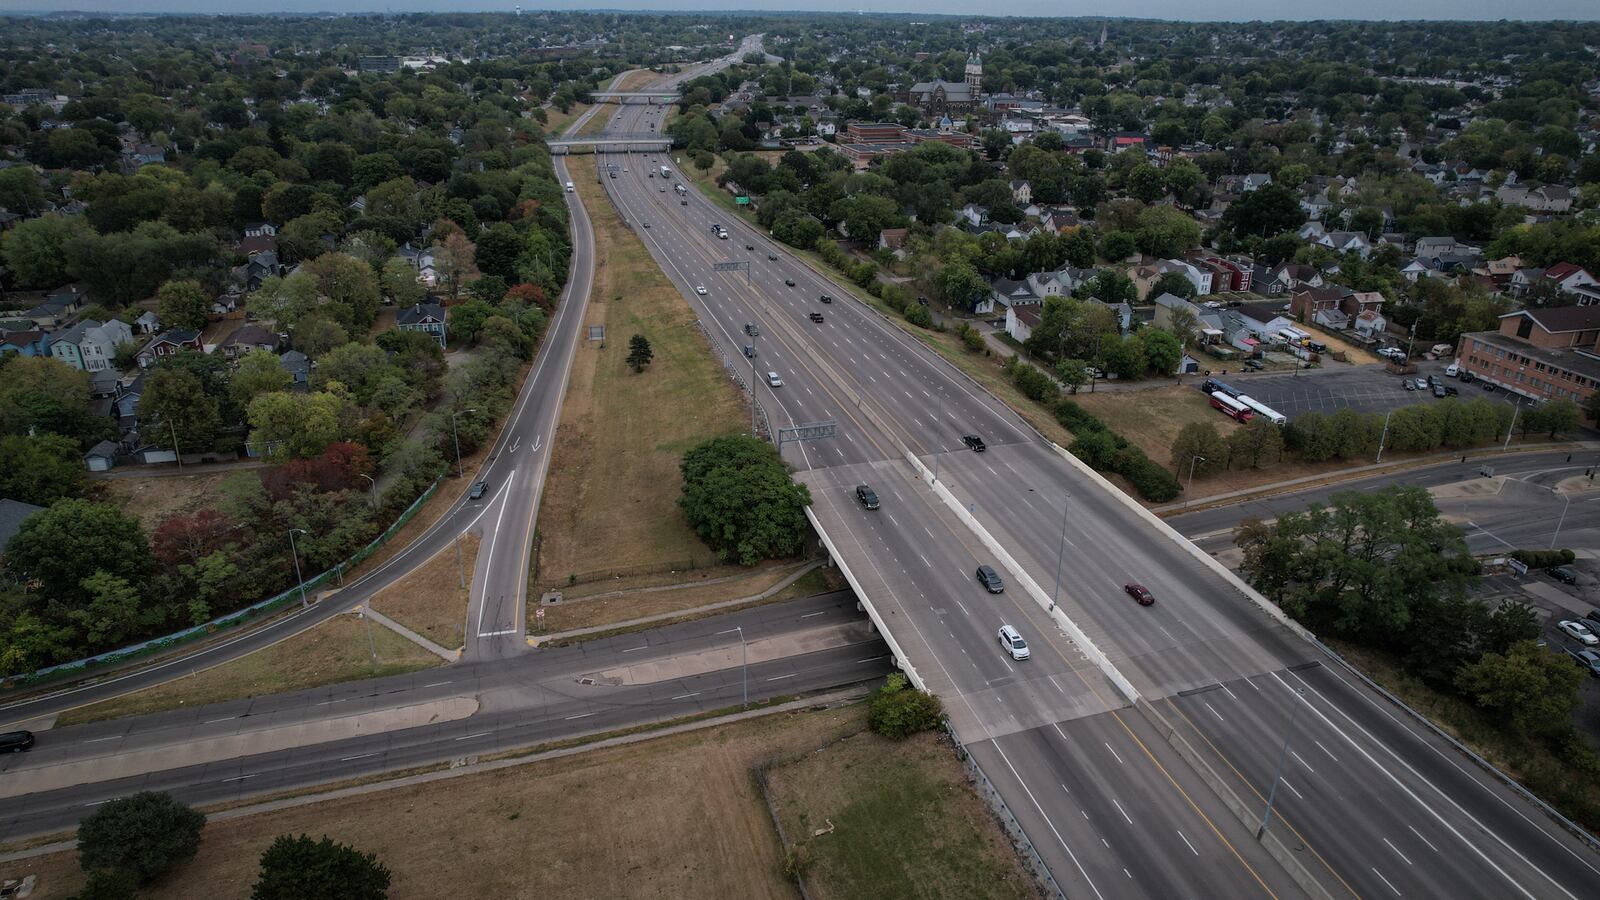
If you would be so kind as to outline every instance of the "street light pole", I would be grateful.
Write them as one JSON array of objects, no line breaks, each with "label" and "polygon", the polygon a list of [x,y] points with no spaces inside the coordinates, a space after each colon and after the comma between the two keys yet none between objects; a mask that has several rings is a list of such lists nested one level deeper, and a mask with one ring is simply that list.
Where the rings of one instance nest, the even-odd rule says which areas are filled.
[{"label": "street light pole", "polygon": [[459,414],[476,412],[475,408],[468,409],[454,412],[451,413],[453,440],[458,463],[458,477],[464,477],[464,471],[459,444],[459,440],[457,428],[457,417]]},{"label": "street light pole", "polygon": [[1514,408],[1513,417],[1509,426],[1507,436],[1503,447],[1503,451],[1508,450],[1513,434],[1517,417],[1520,412],[1520,399]]},{"label": "street light pole", "polygon": [[1058,558],[1055,575],[1055,583],[1051,599],[1053,608],[1059,605],[1059,592],[1061,581],[1061,571],[1064,554],[1065,536],[1070,508],[1070,494],[1065,494],[1064,499],[1064,505],[1062,525],[1058,546]]},{"label": "street light pole", "polygon": [[371,502],[374,509],[378,507],[376,493],[376,482],[371,476],[364,473],[358,473],[362,477],[368,480],[370,484],[370,492]]},{"label": "street light pole", "polygon": [[749,335],[750,342],[751,386],[751,435],[753,439],[759,439],[757,423],[757,392],[758,388],[757,379],[756,354],[756,335]]},{"label": "street light pole", "polygon": [[1551,492],[1560,496],[1564,502],[1563,511],[1558,521],[1550,543],[1550,549],[1555,549],[1559,534],[1570,504],[1570,496],[1560,493],[1556,488],[1552,487]]},{"label": "street light pole", "polygon": [[742,693],[742,708],[748,708],[748,680],[747,657],[747,647],[741,625],[734,628],[739,634],[741,645]]},{"label": "street light pole", "polygon": [[1197,455],[1191,458],[1191,464],[1188,476],[1187,484],[1185,490],[1187,491],[1191,488],[1196,464],[1199,461],[1206,461],[1205,457]]},{"label": "street light pole", "polygon": [[178,440],[175,429],[175,425],[169,418],[168,422],[172,437],[174,448],[175,459],[179,469],[181,471],[183,467],[181,456],[181,451],[179,447]]},{"label": "street light pole", "polygon": [[308,603],[305,591],[303,578],[298,561],[297,549],[295,545],[294,537],[295,533],[306,534],[306,529],[294,528],[289,530],[288,534],[291,545],[291,553],[303,608],[307,607]]},{"label": "street light pole", "polygon": [[1388,427],[1393,410],[1390,410],[1385,417],[1383,428],[1380,438],[1380,444],[1378,448],[1375,463],[1381,463],[1381,459]]},{"label": "street light pole", "polygon": [[1300,705],[1303,703],[1304,689],[1296,689],[1296,694],[1291,711],[1291,717],[1272,786],[1270,790],[1262,822],[1256,834],[1256,840],[1261,840],[1268,828],[1273,814],[1276,791],[1282,779],[1283,770],[1290,747]]}]

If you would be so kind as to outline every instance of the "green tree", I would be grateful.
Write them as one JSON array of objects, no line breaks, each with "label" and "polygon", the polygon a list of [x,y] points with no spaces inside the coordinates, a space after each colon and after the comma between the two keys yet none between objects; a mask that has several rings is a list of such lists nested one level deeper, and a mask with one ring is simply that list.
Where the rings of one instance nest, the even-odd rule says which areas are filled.
[{"label": "green tree", "polygon": [[82,217],[53,214],[25,220],[0,236],[0,254],[17,286],[23,288],[52,288],[68,280],[70,272],[67,248],[76,239],[91,234],[92,230]]},{"label": "green tree", "polygon": [[1554,738],[1570,733],[1573,728],[1572,716],[1578,705],[1583,673],[1557,653],[1552,653],[1530,640],[1516,643],[1505,653],[1488,652],[1461,668],[1456,679],[1457,686],[1479,706],[1509,725],[1511,729],[1527,737]]},{"label": "green tree", "polygon": [[478,269],[485,275],[498,275],[510,283],[518,281],[517,262],[525,243],[520,233],[515,226],[502,222],[491,225],[480,234],[476,243],[475,258]]},{"label": "green tree", "polygon": [[256,396],[249,405],[247,416],[252,429],[250,440],[267,458],[278,460],[286,456],[309,458],[320,454],[332,443],[340,438],[344,399],[333,392],[315,392],[303,395],[286,392],[272,392]]},{"label": "green tree", "polygon": [[626,362],[637,373],[641,372],[643,367],[649,364],[653,357],[653,351],[647,338],[641,334],[635,334],[630,338],[629,351]]},{"label": "green tree", "polygon": [[230,378],[229,386],[232,399],[237,408],[246,409],[254,398],[264,393],[290,390],[294,377],[281,365],[277,355],[269,351],[256,350],[245,354],[238,362]]},{"label": "green tree", "polygon": [[318,361],[331,350],[349,343],[348,334],[344,327],[320,312],[313,312],[299,320],[291,332],[291,341],[293,348],[305,354],[313,361]]},{"label": "green tree", "polygon": [[1206,422],[1185,424],[1177,436],[1171,448],[1171,464],[1178,476],[1187,479],[1192,464],[1195,477],[1206,477],[1226,470],[1229,461],[1228,445],[1213,424]]},{"label": "green tree", "polygon": [[1188,277],[1181,272],[1166,272],[1160,276],[1150,289],[1149,296],[1153,298],[1168,294],[1184,299],[1193,298],[1196,294],[1196,289]]},{"label": "green tree", "polygon": [[163,326],[188,329],[195,331],[203,330],[208,322],[210,298],[198,281],[188,279],[177,281],[167,281],[157,292],[157,314]]},{"label": "green tree", "polygon": [[875,732],[892,740],[902,740],[914,734],[938,727],[942,714],[942,705],[937,697],[909,686],[904,674],[894,673],[870,696],[868,708],[868,726]]},{"label": "green tree", "polygon": [[143,584],[153,565],[148,541],[137,519],[121,512],[115,506],[79,499],[62,499],[25,520],[5,548],[4,569],[15,582],[36,582],[36,593],[63,607],[85,607],[91,597],[82,582],[99,572],[119,577],[131,584]]},{"label": "green tree", "polygon": [[376,276],[371,266],[359,259],[342,253],[326,253],[302,267],[315,281],[318,293],[323,301],[321,309],[347,329],[365,330],[374,321],[381,303]]},{"label": "green tree", "polygon": [[1263,418],[1255,418],[1243,428],[1235,429],[1227,438],[1230,464],[1240,468],[1265,468],[1280,462],[1284,449],[1283,429]]},{"label": "green tree", "polygon": [[252,889],[251,900],[300,900],[314,897],[323,900],[382,900],[387,897],[391,879],[390,871],[371,853],[363,853],[349,846],[336,843],[324,835],[319,842],[302,833],[298,836],[280,835],[261,856],[259,878]]},{"label": "green tree", "polygon": [[77,496],[81,493],[84,482],[84,469],[77,442],[65,436],[47,433],[36,435],[17,434],[0,437],[0,497],[43,506],[63,497]]},{"label": "green tree", "polygon": [[218,400],[208,394],[200,378],[192,372],[163,366],[155,368],[146,377],[144,392],[140,400],[140,414],[146,421],[147,438],[156,445],[183,453],[208,452],[214,448],[221,423]]},{"label": "green tree", "polygon": [[409,307],[421,301],[426,295],[426,287],[417,280],[418,272],[412,264],[396,256],[384,262],[380,278],[383,292],[398,307]]},{"label": "green tree", "polygon": [[1148,370],[1160,376],[1171,376],[1176,374],[1183,355],[1183,345],[1172,333],[1157,329],[1144,329],[1134,337],[1142,346]]},{"label": "green tree", "polygon": [[1200,225],[1190,216],[1170,206],[1154,206],[1143,211],[1139,214],[1134,234],[1136,245],[1141,251],[1152,256],[1167,258],[1176,257],[1199,244],[1201,233]]},{"label": "green tree", "polygon": [[1305,213],[1293,191],[1276,182],[1246,193],[1238,200],[1229,205],[1222,218],[1223,226],[1239,236],[1271,237],[1280,233],[1293,231],[1305,221]]},{"label": "green tree", "polygon": [[1132,337],[1114,337],[1102,342],[1099,361],[1109,374],[1113,374],[1122,379],[1134,379],[1144,374],[1148,366],[1142,342]]},{"label": "green tree", "polygon": [[1141,163],[1129,174],[1127,182],[1127,191],[1129,195],[1146,203],[1151,203],[1167,194],[1167,186],[1160,170],[1147,163]]},{"label": "green tree", "polygon": [[721,558],[749,566],[765,559],[791,556],[802,550],[808,525],[803,510],[812,501],[807,487],[794,482],[771,446],[747,435],[714,438],[688,450],[682,461],[683,494],[679,502],[695,531]]},{"label": "green tree", "polygon": [[177,866],[193,858],[199,847],[205,816],[174,799],[167,793],[144,791],[110,801],[102,805],[80,823],[77,836],[80,865],[86,872],[120,873],[136,885],[145,886]]},{"label": "green tree", "polygon": [[1564,398],[1558,398],[1547,401],[1524,415],[1524,432],[1547,432],[1552,439],[1562,432],[1570,433],[1580,425],[1582,420],[1582,412],[1574,401]]},{"label": "green tree", "polygon": [[1054,370],[1057,377],[1075,394],[1080,387],[1090,380],[1089,364],[1080,359],[1068,358],[1061,358],[1054,364]]}]

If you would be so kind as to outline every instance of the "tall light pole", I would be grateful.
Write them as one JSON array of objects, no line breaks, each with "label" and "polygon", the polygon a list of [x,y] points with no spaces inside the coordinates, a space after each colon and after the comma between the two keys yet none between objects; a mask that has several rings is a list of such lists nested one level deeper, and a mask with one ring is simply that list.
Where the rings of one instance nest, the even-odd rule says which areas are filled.
[{"label": "tall light pole", "polygon": [[460,414],[477,412],[475,408],[470,408],[462,411],[451,412],[452,430],[454,445],[458,463],[458,477],[464,477],[464,472],[460,450],[457,426],[457,416]]},{"label": "tall light pole", "polygon": [[1563,510],[1559,518],[1550,543],[1550,549],[1555,549],[1559,533],[1570,505],[1570,496],[1560,493],[1558,489],[1551,487],[1551,492],[1562,498],[1564,502]]},{"label": "tall light pole", "polygon": [[288,534],[291,545],[291,553],[303,608],[307,607],[308,605],[303,579],[298,561],[297,550],[294,540],[295,533],[307,534],[306,529],[294,528],[289,530]]},{"label": "tall light pole", "polygon": [[750,351],[749,356],[751,368],[751,435],[753,439],[759,439],[757,420],[757,392],[758,388],[756,358],[756,334],[748,334]]},{"label": "tall light pole", "polygon": [[1070,508],[1070,494],[1065,494],[1064,499],[1064,507],[1062,524],[1058,546],[1058,557],[1055,575],[1055,583],[1051,599],[1053,607],[1059,606],[1059,590],[1061,582],[1061,573],[1065,542],[1065,536]]},{"label": "tall light pole", "polygon": [[1503,451],[1508,450],[1514,431],[1515,425],[1520,409],[1520,397],[1514,408],[1513,416],[1509,426],[1507,436],[1503,447]]},{"label": "tall light pole", "polygon": [[741,625],[734,628],[738,632],[741,645],[742,693],[742,704],[743,708],[748,708],[748,680],[747,657],[747,646]]},{"label": "tall light pole", "polygon": [[174,448],[175,459],[179,469],[181,471],[183,467],[179,445],[174,423],[169,418],[168,422],[172,437]]},{"label": "tall light pole", "polygon": [[1380,435],[1380,442],[1375,460],[1375,464],[1380,463],[1388,429],[1393,410],[1391,409],[1386,415],[1384,421],[1383,429]]},{"label": "tall light pole", "polygon": [[378,507],[376,493],[376,482],[371,476],[364,473],[358,473],[362,477],[368,480],[370,485],[370,491],[371,503],[374,509]]},{"label": "tall light pole", "polygon": [[1191,460],[1191,465],[1189,471],[1187,484],[1185,489],[1186,493],[1192,486],[1192,482],[1194,475],[1196,465],[1198,461],[1206,461],[1205,457],[1198,455],[1194,455]]},{"label": "tall light pole", "polygon": [[1273,814],[1276,791],[1282,779],[1283,770],[1290,747],[1299,709],[1303,702],[1304,689],[1296,689],[1288,728],[1275,775],[1269,794],[1262,822],[1256,834],[1256,839],[1260,841],[1268,828]]}]

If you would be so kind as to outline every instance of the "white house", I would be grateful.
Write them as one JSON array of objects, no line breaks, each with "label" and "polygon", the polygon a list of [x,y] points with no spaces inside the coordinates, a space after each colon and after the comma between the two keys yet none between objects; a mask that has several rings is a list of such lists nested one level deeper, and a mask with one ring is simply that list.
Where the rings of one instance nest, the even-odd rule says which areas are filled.
[{"label": "white house", "polygon": [[1172,260],[1168,259],[1158,264],[1158,269],[1163,273],[1178,272],[1184,275],[1195,288],[1197,296],[1210,295],[1213,291],[1213,272],[1208,268],[1203,269],[1183,260]]}]

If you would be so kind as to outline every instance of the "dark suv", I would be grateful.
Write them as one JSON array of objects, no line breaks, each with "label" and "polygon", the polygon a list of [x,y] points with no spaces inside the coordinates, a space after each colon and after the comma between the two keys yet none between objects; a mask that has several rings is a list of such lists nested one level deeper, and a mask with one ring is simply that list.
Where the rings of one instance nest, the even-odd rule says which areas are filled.
[{"label": "dark suv", "polygon": [[1553,578],[1565,584],[1574,585],[1577,583],[1577,577],[1575,572],[1564,566],[1556,566],[1548,569],[1547,572]]},{"label": "dark suv", "polygon": [[977,581],[984,586],[989,593],[998,594],[1004,591],[1003,583],[999,575],[989,565],[980,565],[976,570]]},{"label": "dark suv", "polygon": [[986,444],[980,436],[971,434],[962,435],[963,444],[975,452],[984,452],[986,449]]},{"label": "dark suv", "polygon": [[0,752],[22,752],[31,749],[34,744],[34,735],[31,731],[22,730],[12,732],[0,733]]},{"label": "dark suv", "polygon": [[855,490],[855,494],[858,501],[868,510],[874,510],[878,509],[880,505],[878,497],[872,489],[866,485],[858,485]]}]

